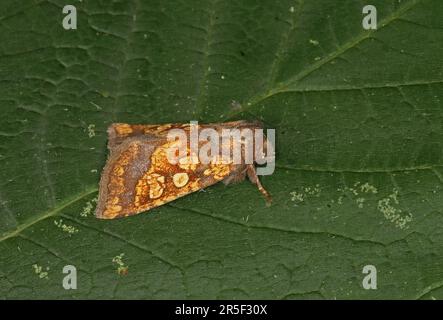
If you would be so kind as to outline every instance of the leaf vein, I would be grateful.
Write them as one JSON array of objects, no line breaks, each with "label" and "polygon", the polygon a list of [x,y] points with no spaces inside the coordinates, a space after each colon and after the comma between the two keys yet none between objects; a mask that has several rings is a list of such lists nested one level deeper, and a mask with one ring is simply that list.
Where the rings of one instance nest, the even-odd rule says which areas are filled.
[{"label": "leaf vein", "polygon": [[355,238],[332,232],[328,231],[310,231],[294,229],[289,229],[276,226],[268,226],[262,225],[243,222],[224,216],[220,215],[209,214],[199,210],[187,208],[179,207],[175,205],[167,204],[169,206],[176,209],[184,211],[215,219],[223,222],[232,224],[247,228],[264,230],[282,232],[303,235],[322,235],[331,237],[336,238],[340,238],[344,240],[350,241],[361,242],[372,244],[381,245],[385,246],[385,243],[369,239]]},{"label": "leaf vein", "polygon": [[77,202],[96,192],[97,192],[97,188],[95,187],[79,194],[70,200],[64,203],[60,204],[56,207],[42,214],[34,216],[33,218],[25,222],[20,225],[13,231],[7,232],[0,237],[0,242],[19,235],[25,230],[39,222],[44,220],[55,215],[64,209]]}]

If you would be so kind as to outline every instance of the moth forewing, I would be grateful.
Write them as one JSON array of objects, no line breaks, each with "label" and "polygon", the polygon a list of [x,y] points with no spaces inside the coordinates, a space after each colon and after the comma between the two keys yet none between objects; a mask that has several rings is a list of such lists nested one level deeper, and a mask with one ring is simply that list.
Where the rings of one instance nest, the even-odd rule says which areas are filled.
[{"label": "moth forewing", "polygon": [[199,143],[201,143],[199,150],[199,159],[202,164],[209,164],[215,157],[219,155],[220,141],[218,132],[213,128],[205,128],[200,131],[199,138]]},{"label": "moth forewing", "polygon": [[187,155],[188,136],[185,131],[180,129],[175,128],[168,131],[167,136],[167,141],[174,142],[169,147],[167,151],[168,157],[168,161],[172,164],[178,164],[179,160],[185,158]]}]

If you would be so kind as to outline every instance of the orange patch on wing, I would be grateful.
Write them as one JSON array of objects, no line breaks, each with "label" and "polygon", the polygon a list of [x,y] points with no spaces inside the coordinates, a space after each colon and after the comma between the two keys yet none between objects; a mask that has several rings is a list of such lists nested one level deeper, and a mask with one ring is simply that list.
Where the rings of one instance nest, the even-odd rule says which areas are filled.
[{"label": "orange patch on wing", "polygon": [[168,158],[168,153],[171,147],[179,147],[177,141],[172,141],[158,147],[152,154],[150,158],[151,165],[149,168],[138,181],[136,185],[136,193],[134,201],[134,206],[135,210],[140,211],[147,210],[156,207],[165,203],[176,199],[184,195],[201,189],[200,180],[195,172],[197,165],[192,165],[189,163],[192,159],[189,149],[187,149],[187,156],[179,160],[177,164],[171,164]]}]

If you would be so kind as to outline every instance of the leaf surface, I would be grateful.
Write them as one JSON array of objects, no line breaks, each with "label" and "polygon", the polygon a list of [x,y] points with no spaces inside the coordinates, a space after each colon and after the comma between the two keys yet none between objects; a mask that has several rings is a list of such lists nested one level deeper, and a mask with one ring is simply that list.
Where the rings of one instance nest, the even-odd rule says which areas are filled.
[{"label": "leaf surface", "polygon": [[[0,298],[266,298],[342,298],[443,298],[443,2],[439,0],[371,1],[378,13],[378,30],[362,29],[362,1],[214,1],[77,1],[78,29],[66,31],[62,27],[64,1],[2,1],[0,10],[0,178]],[[277,132],[277,167],[274,174],[261,179],[275,200],[269,209],[253,184],[217,185],[135,217],[112,221],[99,221],[92,216],[99,176],[106,159],[106,127],[112,122],[147,123],[228,121],[235,119],[260,119]],[[77,266],[78,290],[65,290],[62,285],[64,265]],[[364,265],[374,265],[378,272],[377,290],[364,290],[362,285]]]}]

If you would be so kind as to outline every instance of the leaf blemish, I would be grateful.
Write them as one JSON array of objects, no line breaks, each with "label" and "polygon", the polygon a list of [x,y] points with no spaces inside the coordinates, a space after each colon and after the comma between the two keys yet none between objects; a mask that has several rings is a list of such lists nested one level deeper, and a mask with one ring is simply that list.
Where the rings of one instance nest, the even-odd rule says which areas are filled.
[{"label": "leaf blemish", "polygon": [[412,221],[412,214],[409,212],[403,215],[403,211],[398,207],[399,203],[398,196],[398,190],[393,189],[393,193],[389,195],[389,196],[378,201],[378,205],[377,207],[379,211],[383,213],[384,217],[389,221],[393,223],[397,227],[401,229],[406,229],[408,228],[407,224]]},{"label": "leaf blemish", "polygon": [[363,192],[367,193],[371,193],[375,194],[379,192],[378,191],[376,187],[371,185],[367,182],[366,183],[360,186],[360,190]]},{"label": "leaf blemish", "polygon": [[48,272],[51,269],[48,267],[47,266],[44,270],[43,267],[37,264],[33,264],[32,266],[34,270],[34,273],[37,274],[40,279],[44,279],[48,280],[49,279]]},{"label": "leaf blemish", "polygon": [[91,138],[95,136],[96,135],[95,130],[95,126],[94,124],[90,124],[87,129],[88,131],[88,137]]},{"label": "leaf blemish", "polygon": [[294,191],[290,192],[291,197],[291,201],[294,202],[300,203],[304,201],[307,197],[319,197],[321,191],[320,186],[321,185],[317,184],[313,187],[304,187],[303,186],[302,191]]},{"label": "leaf blemish", "polygon": [[[361,194],[374,194],[378,193],[378,189],[374,186],[366,182],[363,184],[358,181],[354,183],[352,187],[345,187],[344,189],[340,188],[337,189],[338,192],[350,193],[356,197],[355,201],[357,205],[360,209],[364,207],[364,204],[366,200],[364,197],[361,197]],[[343,203],[344,195],[341,195],[337,200],[338,205]]]},{"label": "leaf blemish", "polygon": [[64,224],[62,219],[58,220],[54,220],[54,224],[64,232],[65,232],[71,235],[77,233],[79,230],[73,226],[68,225]]},{"label": "leaf blemish", "polygon": [[96,197],[94,198],[86,203],[86,204],[83,208],[82,212],[80,214],[81,217],[86,217],[92,214],[92,213],[95,208],[95,206],[98,200],[98,197]]},{"label": "leaf blemish", "polygon": [[363,208],[364,206],[365,198],[357,198],[356,201],[358,205],[359,208]]},{"label": "leaf blemish", "polygon": [[309,43],[315,46],[318,46],[319,45],[319,41],[311,39],[310,38]]},{"label": "leaf blemish", "polygon": [[238,101],[234,100],[231,101],[231,106],[232,110],[237,111],[238,111],[242,110],[242,106]]},{"label": "leaf blemish", "polygon": [[112,260],[113,263],[117,265],[117,273],[120,275],[127,275],[128,271],[128,267],[123,261],[124,253],[120,253],[122,254],[115,256]]}]

